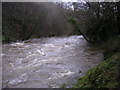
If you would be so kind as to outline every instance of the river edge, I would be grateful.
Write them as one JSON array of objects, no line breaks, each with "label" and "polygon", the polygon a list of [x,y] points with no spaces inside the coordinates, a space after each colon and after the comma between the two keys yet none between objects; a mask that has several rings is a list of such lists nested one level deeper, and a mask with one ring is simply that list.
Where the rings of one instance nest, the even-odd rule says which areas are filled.
[{"label": "river edge", "polygon": [[101,44],[90,44],[93,45],[95,48],[96,46],[102,49],[104,49],[104,61],[95,67],[88,70],[86,74],[80,78],[79,78],[77,83],[75,83],[73,88],[104,88],[115,89],[119,89],[120,87],[120,67],[119,69],[120,65],[120,36],[116,36],[118,37],[113,37],[108,40],[109,41],[104,42]]},{"label": "river edge", "polygon": [[80,78],[79,79],[77,83],[75,83],[73,88],[107,88],[114,89],[112,88],[117,89],[119,89],[120,88],[119,85],[120,81],[119,80],[120,76],[119,72],[120,68],[119,69],[120,63],[120,53],[118,53],[114,55],[109,58],[101,63],[101,64],[98,65],[94,68],[89,69],[85,75]]}]

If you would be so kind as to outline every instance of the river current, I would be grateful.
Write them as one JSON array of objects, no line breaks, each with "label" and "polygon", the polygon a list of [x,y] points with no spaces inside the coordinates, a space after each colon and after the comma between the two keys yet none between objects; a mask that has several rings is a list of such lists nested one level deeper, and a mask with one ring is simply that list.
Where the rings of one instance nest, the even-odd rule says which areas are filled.
[{"label": "river current", "polygon": [[83,74],[84,75],[87,70],[99,64],[103,60],[103,56],[102,51],[96,48],[89,46],[88,44],[82,36],[70,36],[68,37],[52,37],[48,38],[32,39],[31,40],[15,42],[10,44],[3,44],[2,47],[2,74],[2,79],[3,88],[59,88],[64,86],[62,85],[67,85],[67,88],[71,87],[73,83],[75,83],[79,77],[80,78]]}]

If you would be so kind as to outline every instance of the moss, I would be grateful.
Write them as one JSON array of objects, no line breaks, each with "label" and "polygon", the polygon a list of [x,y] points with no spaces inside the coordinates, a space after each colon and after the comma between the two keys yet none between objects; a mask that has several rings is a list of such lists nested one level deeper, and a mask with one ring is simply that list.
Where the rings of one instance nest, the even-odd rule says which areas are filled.
[{"label": "moss", "polygon": [[118,53],[109,58],[105,61],[100,64],[96,67],[89,70],[84,76],[80,78],[76,84],[75,84],[73,88],[118,88],[118,82],[117,80],[119,76],[118,70],[119,72],[120,58],[120,53]]}]

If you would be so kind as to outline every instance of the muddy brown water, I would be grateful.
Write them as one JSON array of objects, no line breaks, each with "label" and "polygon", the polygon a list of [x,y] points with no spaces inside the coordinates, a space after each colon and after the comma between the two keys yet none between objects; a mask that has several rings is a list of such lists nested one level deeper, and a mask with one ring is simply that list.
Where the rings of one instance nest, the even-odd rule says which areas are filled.
[{"label": "muddy brown water", "polygon": [[58,37],[44,38],[28,40],[28,41],[17,42],[9,44],[3,44],[2,47],[2,80],[3,87],[12,88],[59,88],[63,86],[63,85],[67,85],[67,89],[68,88],[72,86],[72,84],[76,82],[78,78],[85,74],[86,71],[91,68],[96,66],[97,65],[101,62],[102,62],[103,56],[102,51],[95,48],[89,46],[82,36],[72,36],[68,37]]}]

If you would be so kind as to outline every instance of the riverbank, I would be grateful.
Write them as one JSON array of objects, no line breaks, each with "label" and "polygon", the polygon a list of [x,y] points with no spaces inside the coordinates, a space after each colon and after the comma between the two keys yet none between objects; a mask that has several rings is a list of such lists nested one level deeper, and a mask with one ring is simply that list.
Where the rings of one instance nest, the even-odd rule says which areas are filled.
[{"label": "riverbank", "polygon": [[90,69],[82,78],[78,79],[80,80],[76,83],[78,84],[75,84],[74,88],[118,88],[119,85],[118,84],[119,80],[118,82],[119,78],[119,71],[120,57],[120,53],[118,53],[109,58],[105,61],[100,64],[94,68]]},{"label": "riverbank", "polygon": [[120,68],[119,65],[120,67],[120,47],[119,49],[120,41],[120,37],[118,36],[119,37],[112,38],[107,42],[101,45],[100,47],[106,49],[106,51],[104,53],[104,60],[106,61],[104,61],[100,64],[96,66],[96,67],[89,70],[87,72],[84,76],[82,76],[74,86],[73,88],[118,88],[116,89],[120,88],[119,85],[120,81],[119,80],[120,76],[119,72]]}]

